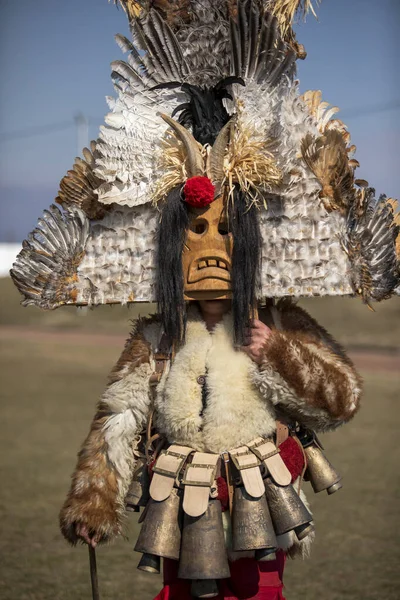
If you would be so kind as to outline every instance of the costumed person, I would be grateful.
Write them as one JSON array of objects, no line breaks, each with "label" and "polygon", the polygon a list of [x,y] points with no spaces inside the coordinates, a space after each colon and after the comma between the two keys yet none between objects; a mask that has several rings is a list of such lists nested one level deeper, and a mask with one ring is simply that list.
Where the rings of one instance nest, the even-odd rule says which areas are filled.
[{"label": "costumed person", "polygon": [[356,162],[347,129],[316,90],[299,95],[294,63],[306,50],[296,42],[291,25],[296,10],[310,7],[310,1],[124,0],[133,42],[118,34],[117,41],[129,59],[112,63],[112,76],[117,93],[99,137],[62,181],[56,205],[51,206],[25,243],[11,274],[25,301],[48,309],[66,305],[90,305],[158,301],[158,315],[137,321],[110,378],[79,456],[68,496],[60,514],[61,532],[72,545],[82,540],[92,547],[121,535],[126,510],[143,510],[136,550],[141,553],[139,569],[158,573],[164,558],[164,588],[157,599],[211,598],[272,600],[282,598],[284,557],[307,556],[314,537],[313,517],[300,487],[303,479],[310,481],[314,491],[333,493],[341,487],[341,479],[324,455],[316,434],[334,429],[350,420],[358,410],[362,382],[342,347],[293,300],[303,296],[358,295],[367,303],[390,297],[398,285],[396,204],[355,178]]}]

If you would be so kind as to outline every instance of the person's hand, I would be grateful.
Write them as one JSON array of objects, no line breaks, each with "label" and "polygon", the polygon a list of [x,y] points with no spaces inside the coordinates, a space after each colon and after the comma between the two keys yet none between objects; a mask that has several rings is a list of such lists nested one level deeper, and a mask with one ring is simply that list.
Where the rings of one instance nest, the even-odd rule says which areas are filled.
[{"label": "person's hand", "polygon": [[261,364],[263,356],[263,348],[268,338],[271,333],[271,329],[261,321],[255,318],[251,323],[251,326],[245,330],[245,337],[244,344],[241,349],[257,364]]},{"label": "person's hand", "polygon": [[76,536],[92,547],[95,548],[101,538],[100,534],[95,534],[91,533],[86,525],[79,522],[75,524],[75,530]]}]

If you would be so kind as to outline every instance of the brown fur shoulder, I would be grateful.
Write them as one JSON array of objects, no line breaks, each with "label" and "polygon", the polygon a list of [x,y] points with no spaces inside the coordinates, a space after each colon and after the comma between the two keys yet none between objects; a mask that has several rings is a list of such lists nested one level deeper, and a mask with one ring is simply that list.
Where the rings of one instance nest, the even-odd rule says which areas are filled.
[{"label": "brown fur shoulder", "polygon": [[146,329],[152,325],[161,323],[158,315],[151,315],[150,317],[140,318],[134,321],[130,335],[125,344],[124,350],[110,374],[108,380],[109,384],[115,383],[127,375],[133,372],[134,369],[143,364],[150,362],[151,352],[151,344],[146,338],[145,333]]},{"label": "brown fur shoulder", "polygon": [[282,401],[288,411],[294,411],[300,423],[303,419],[315,416],[315,409],[322,411],[324,415],[318,428],[334,427],[349,420],[358,410],[362,385],[362,381],[344,350],[324,328],[303,309],[290,300],[285,299],[276,304],[280,319],[279,329],[271,325],[272,331],[264,346],[264,360],[261,366],[261,372],[272,367],[289,385],[297,399],[288,398]]},{"label": "brown fur shoulder", "polygon": [[283,331],[300,333],[307,337],[323,343],[329,348],[346,363],[352,365],[352,361],[349,358],[345,350],[324,327],[317,322],[306,310],[302,308],[291,298],[283,298],[278,301],[276,307],[281,315]]}]

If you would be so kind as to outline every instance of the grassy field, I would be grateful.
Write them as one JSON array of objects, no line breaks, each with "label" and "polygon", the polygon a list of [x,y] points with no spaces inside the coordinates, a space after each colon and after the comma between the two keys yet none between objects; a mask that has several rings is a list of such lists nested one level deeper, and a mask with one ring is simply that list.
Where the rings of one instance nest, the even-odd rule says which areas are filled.
[{"label": "grassy field", "polygon": [[[376,312],[372,311],[357,298],[338,298],[313,298],[301,300],[300,304],[307,310],[345,345],[360,346],[399,347],[400,298],[397,297],[373,306]],[[73,307],[64,307],[51,311],[44,311],[36,307],[20,307],[21,297],[9,278],[0,278],[0,325],[17,325],[64,330],[76,329],[101,333],[126,333],[130,330],[128,320],[136,318],[139,314],[144,315],[155,310],[155,305],[139,304],[128,307],[112,306],[101,306],[94,309],[77,309]]]},{"label": "grassy field", "polygon": [[[0,561],[0,599],[5,600],[87,600],[91,598],[86,547],[70,549],[58,532],[57,515],[66,493],[78,448],[87,432],[96,402],[104,387],[107,374],[121,351],[117,341],[95,344],[91,335],[77,344],[62,332],[68,329],[124,334],[130,329],[127,320],[136,314],[130,309],[99,309],[80,316],[72,309],[47,313],[17,307],[18,297],[7,280],[0,280],[1,306],[1,325],[27,325],[43,331],[57,330],[58,336],[13,336],[11,329],[1,342],[1,426],[0,467],[2,475],[0,498],[0,517],[2,526]],[[317,539],[310,561],[289,561],[286,571],[286,596],[290,600],[398,600],[400,587],[399,500],[399,470],[400,454],[397,436],[399,425],[399,377],[397,372],[378,373],[364,372],[366,394],[363,408],[354,422],[323,439],[329,458],[344,476],[344,488],[330,498],[325,494],[314,495],[307,483],[306,490],[316,516]],[[400,308],[398,299],[383,305],[381,311],[374,313],[352,301],[343,300],[323,302],[311,301],[311,311],[344,342],[390,346],[398,345],[398,326],[396,320]],[[161,587],[161,577],[141,573],[135,569],[139,556],[132,551],[137,528],[134,515],[129,522],[126,539],[98,551],[99,574],[102,600],[152,600]]]}]

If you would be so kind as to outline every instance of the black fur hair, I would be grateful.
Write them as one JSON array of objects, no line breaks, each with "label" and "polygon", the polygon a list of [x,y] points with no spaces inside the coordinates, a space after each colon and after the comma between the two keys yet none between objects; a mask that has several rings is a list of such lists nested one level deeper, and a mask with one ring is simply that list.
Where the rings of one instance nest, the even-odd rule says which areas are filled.
[{"label": "black fur hair", "polygon": [[228,214],[229,220],[229,228],[233,236],[233,245],[231,279],[232,283],[232,307],[234,326],[235,343],[242,345],[244,340],[244,331],[253,316],[253,310],[256,306],[256,294],[260,268],[261,252],[261,235],[256,206],[250,206],[246,200],[246,196],[240,189],[236,187],[233,199],[229,204]]},{"label": "black fur hair", "polygon": [[244,79],[233,76],[229,76],[219,81],[214,87],[201,87],[187,83],[173,82],[162,83],[157,85],[151,89],[163,89],[167,88],[172,89],[178,87],[186,94],[188,101],[176,107],[172,113],[172,117],[179,113],[178,122],[184,126],[192,129],[192,133],[194,138],[203,145],[208,144],[213,145],[218,134],[225,124],[229,121],[230,117],[223,103],[223,99],[232,99],[231,95],[226,88],[235,83],[245,85]]},{"label": "black fur hair", "polygon": [[183,247],[189,222],[189,217],[186,203],[181,200],[181,186],[177,186],[169,193],[163,206],[158,233],[157,274],[157,296],[158,310],[163,324],[164,330],[171,342],[175,341],[179,343],[184,340],[186,324],[186,315],[184,297],[184,285],[182,263],[182,257]]}]

